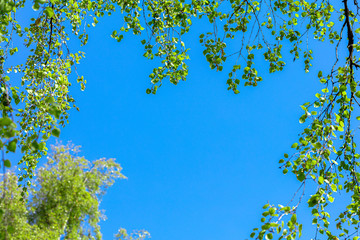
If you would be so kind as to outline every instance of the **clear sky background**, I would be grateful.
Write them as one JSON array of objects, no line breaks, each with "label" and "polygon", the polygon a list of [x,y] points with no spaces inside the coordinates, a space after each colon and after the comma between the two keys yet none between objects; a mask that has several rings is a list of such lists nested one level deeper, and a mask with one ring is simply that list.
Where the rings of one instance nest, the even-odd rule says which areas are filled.
[{"label": "clear sky background", "polygon": [[[186,43],[191,49],[191,58],[188,62],[190,70],[188,80],[175,86],[166,81],[155,95],[146,95],[145,90],[151,85],[148,76],[156,64],[142,57],[143,49],[139,38],[127,34],[120,44],[110,37],[111,32],[119,26],[119,16],[104,17],[97,26],[89,31],[89,44],[79,50],[86,52],[86,57],[78,67],[78,72],[86,77],[88,84],[83,93],[75,82],[71,88],[81,112],[71,111],[70,123],[62,130],[60,140],[82,146],[82,155],[91,160],[103,157],[116,158],[128,179],[118,181],[106,194],[100,206],[106,210],[107,220],[101,223],[104,239],[111,239],[121,226],[129,230],[146,228],[155,240],[217,240],[224,239],[231,240],[248,238],[253,228],[259,226],[262,206],[268,202],[286,204],[300,185],[292,174],[284,176],[278,166],[278,161],[296,140],[303,127],[298,121],[303,112],[299,106],[305,102],[313,100],[315,94],[321,90],[315,71],[309,74],[303,74],[304,63],[289,63],[283,72],[269,75],[266,66],[257,65],[262,71],[264,79],[257,87],[241,87],[238,96],[227,90],[227,72],[211,71],[202,54],[203,47],[199,44],[198,36],[205,27],[198,23],[188,36]],[[303,208],[299,219],[309,220],[309,209]],[[325,56],[326,49],[317,49],[314,57]],[[323,59],[313,64],[327,65]],[[312,228],[304,228],[312,236]]]}]

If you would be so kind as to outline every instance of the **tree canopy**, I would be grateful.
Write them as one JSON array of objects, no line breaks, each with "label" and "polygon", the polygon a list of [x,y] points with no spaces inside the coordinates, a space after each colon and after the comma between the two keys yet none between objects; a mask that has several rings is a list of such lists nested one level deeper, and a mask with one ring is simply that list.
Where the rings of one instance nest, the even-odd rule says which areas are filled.
[{"label": "tree canopy", "polygon": [[[6,0],[0,2],[1,16],[0,22],[1,40],[1,101],[2,116],[0,120],[1,146],[3,151],[14,152],[18,147],[24,156],[19,162],[23,169],[19,181],[24,185],[32,177],[39,158],[47,153],[46,141],[51,135],[58,137],[60,133],[59,127],[66,125],[70,108],[75,106],[68,89],[73,81],[69,75],[73,72],[78,75],[77,80],[84,90],[86,79],[76,71],[76,66],[84,55],[69,48],[70,39],[77,37],[81,44],[86,44],[88,39],[86,29],[96,25],[103,15],[117,14],[123,21],[123,26],[116,27],[111,36],[120,42],[128,32],[139,36],[139,41],[144,47],[144,57],[157,61],[158,65],[149,75],[151,86],[145,92],[155,94],[165,80],[175,84],[187,79],[190,50],[186,47],[185,36],[189,34],[193,21],[201,21],[209,30],[199,35],[199,41],[203,48],[203,54],[211,69],[222,72],[226,63],[231,66],[226,83],[235,94],[239,93],[240,85],[257,86],[263,79],[255,62],[266,62],[270,73],[283,70],[286,66],[299,59],[303,62],[305,72],[311,71],[314,50],[311,44],[315,42],[333,52],[333,59],[326,59],[326,67],[317,72],[317,79],[323,86],[313,99],[304,100],[302,107],[304,113],[298,121],[306,125],[297,142],[289,145],[294,150],[279,161],[285,175],[290,172],[302,183],[297,195],[288,206],[265,204],[261,227],[254,229],[251,237],[258,239],[294,239],[301,236],[302,224],[298,222],[296,213],[301,202],[306,202],[313,215],[313,223],[317,225],[315,236],[322,235],[330,239],[347,239],[358,236],[360,210],[358,170],[359,160],[356,131],[360,104],[357,74],[359,66],[359,6],[356,0],[331,1],[297,0],[231,0],[227,1],[215,0],[149,0],[139,1],[135,0],[109,1],[73,0],[69,1],[57,0],[14,1]],[[345,191],[352,201],[334,218],[329,216],[328,209],[339,191]],[[34,15],[29,24],[18,16],[19,12],[32,7]],[[306,184],[312,186],[313,193],[309,198],[302,193]],[[15,65],[11,59],[18,54],[26,55],[21,63]],[[10,161],[3,157],[3,166],[10,166]],[[330,221],[336,225],[334,229],[330,227]]]},{"label": "tree canopy", "polygon": [[[102,239],[99,222],[106,218],[104,212],[98,208],[102,197],[105,193],[107,188],[113,185],[114,181],[119,178],[126,178],[121,173],[121,166],[112,159],[106,159],[104,158],[91,162],[84,158],[79,156],[79,148],[69,144],[54,146],[46,164],[42,167],[38,169],[35,181],[29,190],[29,194],[25,200],[20,200],[22,196],[22,189],[18,187],[17,177],[15,173],[6,173],[4,181],[0,188],[0,192],[3,197],[0,204],[2,223],[0,227],[0,239]],[[140,231],[130,235],[124,229],[120,229],[118,234],[116,234],[116,239],[136,239],[140,240],[149,235],[146,231]]]}]

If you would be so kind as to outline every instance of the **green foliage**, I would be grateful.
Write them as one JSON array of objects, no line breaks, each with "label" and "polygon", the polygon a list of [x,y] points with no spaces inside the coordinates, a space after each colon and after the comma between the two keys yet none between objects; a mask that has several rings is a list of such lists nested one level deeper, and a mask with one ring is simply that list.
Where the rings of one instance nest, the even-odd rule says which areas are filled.
[{"label": "green foliage", "polygon": [[[67,123],[69,109],[74,106],[74,100],[69,93],[70,75],[85,53],[69,51],[68,44],[70,37],[76,36],[83,45],[87,43],[86,27],[96,26],[101,16],[118,11],[123,20],[123,25],[114,30],[110,36],[120,42],[128,32],[143,37],[139,40],[144,47],[144,57],[158,61],[159,65],[150,74],[151,86],[145,92],[155,94],[166,78],[174,85],[187,78],[188,70],[186,62],[189,58],[189,51],[184,40],[184,35],[188,34],[194,21],[201,19],[204,31],[199,37],[204,56],[211,69],[222,71],[226,62],[232,66],[226,82],[229,90],[239,94],[239,85],[256,86],[264,79],[256,63],[261,59],[268,64],[268,72],[273,73],[283,70],[286,65],[298,59],[302,59],[305,72],[309,72],[314,58],[312,45],[315,41],[334,52],[334,59],[325,59],[330,65],[316,74],[323,88],[312,100],[302,105],[304,113],[298,121],[302,124],[307,124],[297,142],[292,145],[293,153],[279,161],[284,174],[292,173],[301,184],[298,192],[298,202],[291,201],[292,206],[268,205],[263,214],[261,227],[254,230],[251,237],[258,239],[295,239],[301,235],[302,226],[296,218],[296,213],[302,199],[307,198],[306,202],[313,215],[313,222],[318,228],[317,233],[329,239],[350,239],[358,229],[360,218],[359,157],[356,130],[357,126],[360,94],[358,88],[360,80],[356,78],[360,64],[359,54],[360,48],[359,40],[360,28],[358,18],[359,5],[357,1],[271,0],[258,1],[252,0],[231,0],[227,1],[213,0],[142,0],[97,0],[36,0],[30,3],[38,16],[31,19],[31,23],[28,27],[17,21],[16,13],[30,2],[25,0],[11,1],[0,1],[0,107],[2,114],[0,121],[0,146],[3,151],[14,152],[20,147],[23,157],[20,163],[24,167],[19,181],[28,181],[33,175],[38,159],[47,153],[46,141],[52,135],[57,137],[61,134],[59,128]],[[345,192],[350,199],[350,204],[342,210],[335,219],[331,218],[327,210],[339,192]],[[15,66],[9,65],[11,56],[18,54],[24,43],[29,53],[21,64]],[[308,182],[315,184],[310,197],[301,191]],[[84,90],[86,81],[80,74],[77,79]],[[237,48],[234,52],[228,46],[236,44]],[[329,229],[330,223],[337,226],[335,230]],[[3,164],[9,166],[8,162],[3,159]]]},{"label": "green foliage", "polygon": [[[38,170],[33,186],[29,190],[30,195],[27,198],[23,199],[22,189],[17,185],[18,180],[14,173],[6,173],[3,183],[0,187],[0,193],[3,197],[0,203],[0,211],[2,219],[2,223],[0,226],[0,239],[102,239],[100,230],[99,221],[105,217],[100,210],[99,206],[101,198],[105,193],[106,189],[112,185],[117,178],[125,178],[121,173],[121,167],[112,159],[101,159],[91,162],[82,157],[77,156],[79,149],[78,147],[60,145],[53,148],[53,154],[49,157],[46,165]],[[139,236],[143,235],[150,236],[146,232],[139,231]]]},{"label": "green foliage", "polygon": [[115,236],[115,239],[118,240],[143,240],[150,237],[150,236],[149,232],[145,231],[136,231],[130,234],[128,234],[126,230],[122,228],[121,228]]}]

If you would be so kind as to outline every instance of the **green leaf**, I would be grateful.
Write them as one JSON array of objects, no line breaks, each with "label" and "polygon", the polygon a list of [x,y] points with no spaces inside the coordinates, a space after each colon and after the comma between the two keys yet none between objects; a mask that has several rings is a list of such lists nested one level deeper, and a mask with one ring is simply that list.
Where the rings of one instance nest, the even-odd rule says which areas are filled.
[{"label": "green leaf", "polygon": [[36,150],[40,149],[39,148],[39,145],[37,141],[35,139],[31,144],[32,147]]},{"label": "green leaf", "polygon": [[52,135],[56,137],[59,137],[60,135],[60,130],[59,129],[55,127],[52,131]]},{"label": "green leaf", "polygon": [[296,223],[297,219],[297,218],[296,214],[293,214],[291,218],[291,222],[294,223]]},{"label": "green leaf", "polygon": [[322,83],[326,83],[327,82],[326,79],[322,78],[323,79],[320,79],[321,84]]},{"label": "green leaf", "polygon": [[357,91],[355,94],[356,97],[360,98],[360,91]]},{"label": "green leaf", "polygon": [[270,208],[269,211],[270,215],[274,214],[276,212],[275,208]]},{"label": "green leaf", "polygon": [[56,110],[58,111],[55,111],[54,115],[56,119],[59,119],[61,114],[61,110]]},{"label": "green leaf", "polygon": [[52,18],[54,16],[54,12],[52,8],[50,7],[46,7],[44,11],[45,14],[50,18]]},{"label": "green leaf", "polygon": [[61,114],[61,110],[60,110],[55,106],[54,105],[52,106],[48,109],[48,112],[52,115],[57,119],[59,119]]},{"label": "green leaf", "polygon": [[9,151],[14,152],[16,151],[17,143],[17,139],[16,139],[12,140],[12,141],[8,143],[7,148]]},{"label": "green leaf", "polygon": [[324,180],[325,179],[321,176],[318,177],[318,182],[319,184],[323,184]]},{"label": "green leaf", "polygon": [[306,119],[306,115],[303,115],[301,118],[300,116],[299,123],[302,124],[304,123]]},{"label": "green leaf", "polygon": [[36,1],[32,7],[34,11],[38,11],[40,8],[40,4],[37,2]]},{"label": "green leaf", "polygon": [[290,147],[293,148],[297,148],[298,144],[299,143],[295,143]]},{"label": "green leaf", "polygon": [[266,234],[265,238],[266,240],[270,240],[274,238],[273,237],[272,233],[267,233],[269,234]]},{"label": "green leaf", "polygon": [[12,120],[11,119],[7,117],[2,117],[4,118],[0,118],[0,126],[9,126],[12,122]]},{"label": "green leaf", "polygon": [[304,173],[302,172],[297,175],[297,179],[301,182],[305,180],[306,177]]},{"label": "green leaf", "polygon": [[320,149],[322,146],[323,145],[319,142],[317,142],[314,146],[315,148]]},{"label": "green leaf", "polygon": [[11,166],[11,164],[10,160],[6,159],[5,161],[4,159],[4,166],[8,168],[12,167]]}]

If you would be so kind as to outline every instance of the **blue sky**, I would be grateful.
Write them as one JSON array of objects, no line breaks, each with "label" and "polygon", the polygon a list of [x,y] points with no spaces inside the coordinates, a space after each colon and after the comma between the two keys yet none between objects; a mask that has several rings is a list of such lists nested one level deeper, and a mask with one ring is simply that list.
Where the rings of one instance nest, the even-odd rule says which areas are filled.
[{"label": "blue sky", "polygon": [[241,88],[238,96],[226,90],[227,73],[211,71],[202,54],[202,49],[196,36],[202,26],[196,26],[189,36],[187,44],[191,49],[190,72],[187,81],[175,86],[165,82],[156,95],[148,95],[144,92],[150,85],[148,76],[155,64],[142,57],[141,39],[128,35],[120,44],[110,38],[116,18],[105,17],[91,32],[88,45],[81,50],[87,53],[78,70],[88,81],[85,92],[81,92],[75,83],[72,90],[81,112],[72,111],[69,125],[62,131],[61,141],[70,141],[82,147],[82,154],[88,158],[113,157],[121,164],[128,179],[119,181],[108,191],[100,206],[106,210],[107,220],[101,224],[105,239],[111,239],[119,227],[148,230],[154,240],[210,239],[245,239],[260,222],[261,207],[268,202],[285,204],[299,185],[292,175],[283,176],[277,162],[296,140],[303,126],[297,121],[303,112],[298,105],[313,99],[320,86],[313,74],[303,74],[303,63],[291,63],[283,72],[270,75],[266,74],[266,66],[262,66],[264,79],[257,87]]},{"label": "blue sky", "polygon": [[[156,95],[147,95],[145,91],[150,85],[148,76],[155,64],[142,57],[143,51],[139,39],[128,34],[120,44],[109,37],[117,23],[117,16],[104,18],[90,33],[89,44],[79,50],[86,52],[86,57],[78,67],[78,72],[87,78],[87,89],[82,93],[78,84],[73,84],[72,91],[81,112],[71,111],[70,123],[62,130],[60,140],[82,146],[82,155],[92,160],[103,157],[116,158],[128,179],[118,181],[106,194],[100,206],[106,210],[107,220],[101,223],[104,239],[111,239],[120,227],[128,229],[147,229],[155,240],[191,240],[200,239],[215,240],[224,239],[231,240],[248,238],[252,228],[259,226],[262,206],[268,202],[286,204],[299,185],[293,175],[284,176],[276,163],[296,140],[303,126],[297,121],[303,112],[299,106],[305,102],[310,101],[321,88],[316,78],[317,72],[303,74],[303,64],[290,62],[283,72],[267,75],[267,65],[258,65],[264,79],[257,87],[242,87],[238,96],[226,90],[227,71],[219,72],[210,70],[202,54],[202,49],[197,37],[203,28],[202,24],[195,25],[186,42],[191,49],[191,58],[188,62],[190,70],[188,80],[175,86],[165,81]],[[299,218],[308,219],[309,210],[305,208]],[[319,49],[315,56],[323,56],[327,50]],[[325,66],[326,61],[313,62]]]}]

